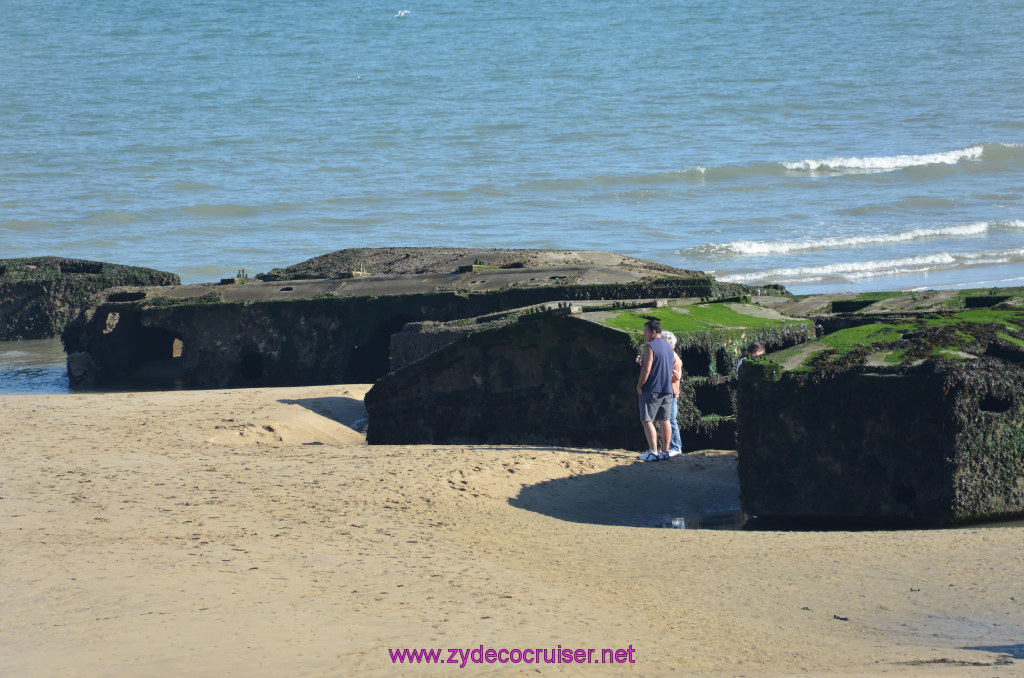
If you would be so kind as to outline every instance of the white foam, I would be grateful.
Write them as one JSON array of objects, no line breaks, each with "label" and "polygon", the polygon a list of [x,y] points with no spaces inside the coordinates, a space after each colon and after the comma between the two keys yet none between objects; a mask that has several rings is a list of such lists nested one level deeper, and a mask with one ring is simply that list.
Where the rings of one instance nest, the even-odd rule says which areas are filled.
[{"label": "white foam", "polygon": [[1018,286],[1024,283],[1024,276],[1013,276],[1015,277],[993,279],[977,280],[966,282],[960,282],[944,284],[930,284],[926,286],[912,287],[907,290],[912,292],[939,289],[965,289],[989,287],[995,287]]},{"label": "white foam", "polygon": [[811,159],[794,162],[781,163],[787,169],[797,171],[879,172],[893,171],[916,166],[939,164],[955,164],[964,160],[980,160],[985,148],[980,144],[965,148],[941,153],[918,155],[906,155],[875,157],[837,157],[825,159]]},{"label": "white foam", "polygon": [[679,251],[678,254],[696,254],[739,255],[743,256],[781,254],[791,252],[881,245],[936,238],[963,237],[973,237],[985,235],[993,228],[1024,229],[1024,220],[1010,222],[977,222],[966,224],[934,228],[920,228],[898,233],[784,241],[761,241],[741,240],[718,244],[710,244]]},{"label": "white foam", "polygon": [[949,269],[1019,262],[1024,261],[1024,248],[999,252],[980,252],[952,254],[945,252],[922,256],[883,260],[843,262],[816,266],[781,268],[752,272],[735,273],[722,275],[712,272],[718,280],[725,282],[751,283],[756,282],[770,282],[784,284],[804,284],[830,280],[854,281],[869,278],[907,274],[919,274]]}]

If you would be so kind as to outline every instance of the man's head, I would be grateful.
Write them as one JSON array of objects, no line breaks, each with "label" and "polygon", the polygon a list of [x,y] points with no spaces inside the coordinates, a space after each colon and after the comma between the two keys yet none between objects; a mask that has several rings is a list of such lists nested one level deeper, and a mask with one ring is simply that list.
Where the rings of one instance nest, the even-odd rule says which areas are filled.
[{"label": "man's head", "polygon": [[662,330],[660,320],[656,319],[649,319],[644,325],[644,335],[646,340],[649,341],[653,338],[656,338],[660,336]]},{"label": "man's head", "polygon": [[754,357],[761,356],[765,354],[765,348],[763,344],[758,341],[754,341],[749,345],[748,350],[748,356]]}]

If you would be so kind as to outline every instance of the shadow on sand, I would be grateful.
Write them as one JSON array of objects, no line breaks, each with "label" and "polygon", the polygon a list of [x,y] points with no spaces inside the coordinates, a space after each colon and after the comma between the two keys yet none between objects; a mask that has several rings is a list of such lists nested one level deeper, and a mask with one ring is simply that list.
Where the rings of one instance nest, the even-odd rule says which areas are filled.
[{"label": "shadow on sand", "polygon": [[335,397],[305,398],[301,399],[284,399],[277,401],[284,404],[293,404],[301,406],[313,412],[350,428],[361,433],[365,432],[367,421],[367,414],[362,400],[339,396]]},{"label": "shadow on sand", "polygon": [[1003,656],[1005,658],[1024,659],[1024,644],[1017,644],[1013,645],[1001,645],[979,646],[966,647],[960,648],[967,650],[975,650],[996,653]]},{"label": "shadow on sand", "polygon": [[524,487],[517,496],[509,500],[512,506],[572,522],[621,526],[738,529],[743,525],[735,454],[708,452],[689,454],[656,463],[637,463],[618,466],[599,473],[556,479]]}]

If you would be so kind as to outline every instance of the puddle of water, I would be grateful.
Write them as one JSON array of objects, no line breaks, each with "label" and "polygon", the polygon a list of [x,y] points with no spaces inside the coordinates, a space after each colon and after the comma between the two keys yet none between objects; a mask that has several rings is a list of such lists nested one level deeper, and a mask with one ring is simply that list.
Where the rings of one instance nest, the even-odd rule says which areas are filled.
[{"label": "puddle of water", "polygon": [[676,529],[702,529],[725,530],[742,530],[747,521],[747,515],[738,509],[729,511],[696,513],[691,513],[681,516],[668,518],[656,527]]},{"label": "puddle of water", "polygon": [[0,395],[70,393],[66,373],[66,357],[59,339],[50,339],[9,342],[0,342]]},{"label": "puddle of water", "polygon": [[647,523],[646,526],[662,528],[761,531],[872,531],[973,529],[1020,528],[1024,527],[1024,518],[1017,517],[1003,520],[954,524],[934,525],[887,523],[851,520],[797,519],[767,519],[749,516],[739,509],[727,511],[715,511],[687,513],[680,516],[664,516],[659,520]]}]

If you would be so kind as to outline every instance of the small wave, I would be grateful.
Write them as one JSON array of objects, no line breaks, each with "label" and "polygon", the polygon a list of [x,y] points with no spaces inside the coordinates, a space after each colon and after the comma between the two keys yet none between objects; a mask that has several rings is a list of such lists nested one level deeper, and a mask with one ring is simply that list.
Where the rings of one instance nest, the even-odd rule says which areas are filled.
[{"label": "small wave", "polygon": [[51,222],[39,220],[25,220],[13,219],[0,223],[0,230],[23,231],[43,231],[54,226]]},{"label": "small wave", "polygon": [[912,292],[938,289],[974,289],[996,287],[1014,287],[1024,285],[1024,275],[1012,275],[1009,277],[978,279],[941,284],[931,284],[927,286],[912,287],[907,289]]},{"label": "small wave", "polygon": [[[939,167],[948,168],[961,162],[1024,162],[1024,145],[996,143],[985,143],[951,151],[931,154],[872,157],[839,157],[824,159],[811,159],[794,162],[767,162],[713,166],[696,165],[679,169],[631,175],[597,175],[584,178],[576,177],[538,179],[521,184],[525,188],[544,191],[576,190],[602,186],[696,184],[761,181],[825,174],[863,174],[889,172],[920,167]],[[759,188],[755,183],[744,189]]]},{"label": "small wave", "polygon": [[721,275],[714,273],[717,279],[724,282],[756,283],[803,284],[831,281],[851,282],[870,278],[910,274],[921,274],[944,270],[1020,262],[1024,261],[1024,248],[999,252],[981,252],[952,254],[944,252],[923,256],[884,260],[846,262],[804,267],[780,268],[762,271],[733,273]]},{"label": "small wave", "polygon": [[143,219],[144,215],[137,213],[121,211],[105,211],[94,214],[83,220],[84,223],[94,225],[106,225],[111,224],[134,223]]},{"label": "small wave", "polygon": [[985,151],[985,146],[980,144],[965,148],[946,152],[921,155],[906,155],[875,157],[837,157],[825,159],[814,159],[781,163],[785,168],[792,171],[800,171],[817,172],[821,171],[838,172],[888,172],[918,166],[940,164],[952,165],[965,160],[979,160]]},{"label": "small wave", "polygon": [[963,162],[1024,163],[1024,144],[983,143],[950,151],[929,154],[868,157],[839,157],[753,164],[749,165],[697,166],[675,171],[645,176],[642,180],[667,179],[697,182],[727,180],[749,176],[782,176],[828,174],[860,174],[889,172],[927,166],[951,166]]},{"label": "small wave", "polygon": [[973,162],[982,161],[1003,162],[1024,160],[1024,144],[984,143],[950,151],[929,154],[870,157],[836,157],[824,159],[810,159],[793,162],[782,162],[782,166],[788,171],[815,173],[825,172],[834,173],[865,173],[888,172],[932,165],[955,165],[964,161]]},{"label": "small wave", "polygon": [[944,227],[915,229],[899,233],[786,241],[759,241],[741,240],[718,244],[708,244],[675,252],[682,255],[713,256],[723,256],[738,255],[743,256],[780,254],[801,251],[882,245],[928,239],[958,237],[973,237],[985,235],[991,230],[1015,230],[1024,229],[1024,220],[998,222],[980,222]]},{"label": "small wave", "polygon": [[660,174],[650,175],[647,179],[656,179],[698,183],[724,181],[747,177],[781,176],[785,174],[781,163],[758,163],[750,165],[728,165],[708,167],[703,165]]},{"label": "small wave", "polygon": [[173,183],[172,188],[183,191],[197,191],[213,189],[217,189],[220,187],[208,183],[187,181]]},{"label": "small wave", "polygon": [[265,212],[266,208],[262,206],[252,206],[233,204],[198,204],[191,206],[184,207],[180,210],[187,214],[195,216],[236,217],[245,217],[258,215]]}]

